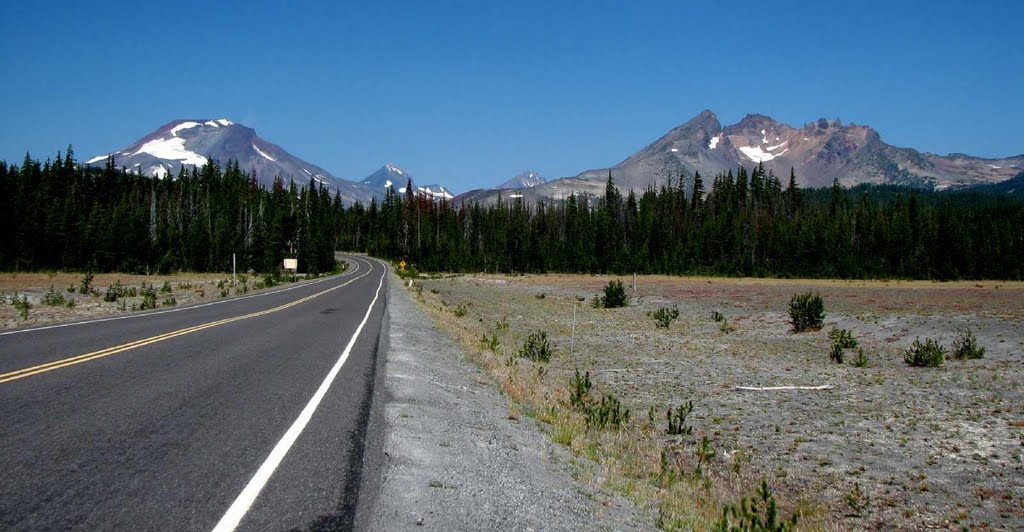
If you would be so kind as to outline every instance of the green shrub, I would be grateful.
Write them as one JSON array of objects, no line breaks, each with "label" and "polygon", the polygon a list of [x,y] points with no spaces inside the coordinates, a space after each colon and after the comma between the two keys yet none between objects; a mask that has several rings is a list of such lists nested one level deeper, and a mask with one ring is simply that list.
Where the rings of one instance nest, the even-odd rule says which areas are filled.
[{"label": "green shrub", "polygon": [[717,311],[712,312],[712,317],[713,321],[718,322],[725,322],[726,320],[724,316],[721,312]]},{"label": "green shrub", "polygon": [[19,298],[16,293],[11,299],[11,304],[14,306],[18,313],[20,318],[23,320],[27,319],[30,310],[33,305],[28,300],[26,295]]},{"label": "green shrub", "polygon": [[906,364],[912,367],[938,367],[943,364],[945,356],[945,347],[930,338],[923,344],[916,338],[911,348],[906,350],[904,357]]},{"label": "green shrub", "polygon": [[92,291],[92,282],[95,276],[90,272],[85,273],[80,281],[78,290],[80,294],[90,294]]},{"label": "green shrub", "polygon": [[583,410],[589,403],[589,399],[592,383],[589,377],[589,370],[585,375],[581,376],[577,367],[570,388],[570,406],[578,410]]},{"label": "green shrub", "polygon": [[172,292],[172,288],[169,282],[165,280],[160,290],[161,293],[170,293]]},{"label": "green shrub", "polygon": [[601,305],[605,308],[616,308],[625,307],[628,303],[628,298],[626,294],[624,286],[621,280],[613,280],[608,282],[604,289],[604,294],[601,298]]},{"label": "green shrub", "polygon": [[66,300],[64,296],[56,291],[52,284],[50,288],[41,300],[42,304],[49,306],[62,306],[66,305]]},{"label": "green shrub", "polygon": [[617,428],[628,422],[630,415],[630,411],[622,407],[620,401],[613,395],[603,395],[599,404],[588,405],[586,412],[587,427],[596,429],[613,428]]},{"label": "green shrub", "polygon": [[868,359],[865,352],[863,348],[857,348],[857,356],[853,360],[853,365],[858,368],[864,368],[868,366]]},{"label": "green shrub", "polygon": [[518,353],[518,357],[526,358],[536,362],[547,362],[551,359],[552,351],[548,339],[547,332],[539,331],[529,335]]},{"label": "green shrub", "polygon": [[679,311],[677,307],[673,306],[672,308],[664,307],[661,308],[656,311],[648,314],[655,319],[656,327],[661,328],[668,328],[672,322],[679,317]]},{"label": "green shrub", "polygon": [[481,337],[480,344],[482,349],[489,350],[496,353],[498,347],[500,342],[496,334],[492,334],[489,338],[484,332]]},{"label": "green shrub", "polygon": [[667,412],[668,424],[667,435],[690,435],[693,427],[686,425],[686,418],[694,409],[692,401],[688,401],[685,405],[680,405],[674,413],[670,407]]},{"label": "green shrub", "polygon": [[467,309],[466,305],[459,305],[455,310],[454,312],[453,312],[456,317],[460,317],[460,318],[466,315],[467,311]]},{"label": "green shrub", "polygon": [[165,306],[174,306],[178,303],[174,297],[168,297],[163,300],[162,305]]},{"label": "green shrub", "polygon": [[844,329],[839,329],[834,327],[828,332],[828,337],[832,340],[830,356],[830,359],[838,364],[842,364],[844,359],[844,353],[845,349],[849,349],[856,348],[858,344],[856,339],[852,335],[851,331]]},{"label": "green shrub", "polygon": [[794,331],[798,333],[810,330],[818,330],[823,326],[825,317],[823,301],[819,294],[808,292],[801,294],[797,294],[792,296],[789,306],[789,314],[791,318]]},{"label": "green shrub", "polygon": [[977,346],[977,340],[970,328],[968,328],[959,336],[954,340],[952,357],[956,359],[979,359],[984,357],[985,348]]},{"label": "green shrub", "polygon": [[749,498],[743,498],[738,506],[730,505],[723,507],[722,514],[716,530],[721,532],[744,531],[783,532],[795,529],[797,522],[797,514],[793,515],[787,519],[779,520],[777,504],[767,481],[762,479],[761,485],[754,497]]},{"label": "green shrub", "polygon": [[157,291],[151,286],[145,286],[145,284],[141,293],[143,299],[137,308],[139,310],[148,310],[157,308]]},{"label": "green shrub", "polygon": [[116,302],[120,298],[125,296],[126,292],[124,288],[121,284],[119,280],[117,280],[114,285],[108,286],[104,294],[104,302]]}]

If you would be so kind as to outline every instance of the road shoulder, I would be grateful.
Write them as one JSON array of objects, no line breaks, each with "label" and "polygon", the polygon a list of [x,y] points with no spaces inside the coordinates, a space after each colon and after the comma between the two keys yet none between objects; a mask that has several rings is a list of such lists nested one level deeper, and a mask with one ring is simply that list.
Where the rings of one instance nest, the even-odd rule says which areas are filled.
[{"label": "road shoulder", "polygon": [[380,530],[426,529],[517,529],[576,530],[649,528],[628,502],[597,493],[573,480],[571,453],[551,441],[530,418],[509,419],[509,404],[483,371],[470,364],[451,338],[436,328],[430,318],[420,311],[394,276],[389,284],[387,316],[381,340],[383,371],[378,371],[378,384],[373,403],[356,528]]}]

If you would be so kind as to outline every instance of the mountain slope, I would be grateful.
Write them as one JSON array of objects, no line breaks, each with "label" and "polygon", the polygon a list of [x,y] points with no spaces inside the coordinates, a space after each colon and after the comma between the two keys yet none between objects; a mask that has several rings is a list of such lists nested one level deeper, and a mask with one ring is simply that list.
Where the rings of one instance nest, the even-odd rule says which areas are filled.
[{"label": "mountain slope", "polygon": [[518,174],[507,181],[494,188],[501,189],[517,189],[532,188],[538,185],[541,185],[547,182],[539,173],[528,170]]},{"label": "mountain slope", "polygon": [[[758,114],[748,115],[736,124],[723,126],[713,112],[706,110],[612,167],[585,171],[574,177],[555,180],[523,191],[524,199],[563,198],[572,193],[602,195],[609,174],[621,189],[641,190],[683,178],[686,189],[691,191],[694,172],[700,172],[707,184],[717,174],[735,170],[741,165],[749,169],[761,163],[784,181],[794,169],[799,185],[806,187],[828,187],[835,179],[848,188],[862,183],[895,184],[941,189],[1000,182],[1010,179],[1024,169],[1024,155],[992,159],[956,154],[942,156],[889,145],[870,127],[820,119],[797,128]],[[494,201],[496,191],[477,190],[456,200]]]},{"label": "mountain slope", "polygon": [[163,126],[124,149],[91,158],[85,164],[102,165],[111,156],[115,165],[141,174],[159,177],[176,176],[182,168],[201,167],[209,158],[221,165],[235,159],[244,172],[255,172],[258,181],[265,186],[272,186],[274,178],[278,176],[304,186],[310,183],[319,183],[341,194],[346,203],[368,200],[369,194],[355,183],[335,177],[322,168],[295,157],[282,148],[259,137],[254,130],[226,119],[207,119],[175,120]]}]

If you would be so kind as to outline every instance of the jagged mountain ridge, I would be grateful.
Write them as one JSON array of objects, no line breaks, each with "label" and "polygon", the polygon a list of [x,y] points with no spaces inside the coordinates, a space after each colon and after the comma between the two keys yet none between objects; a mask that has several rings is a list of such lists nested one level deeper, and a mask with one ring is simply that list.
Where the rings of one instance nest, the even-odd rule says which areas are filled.
[{"label": "jagged mountain ridge", "polygon": [[[847,187],[865,183],[900,184],[937,189],[956,188],[1008,180],[1024,169],[1024,155],[1004,158],[982,158],[959,154],[943,156],[887,145],[871,127],[823,119],[796,128],[759,114],[748,115],[736,124],[723,126],[713,112],[706,110],[611,168],[588,170],[573,177],[558,179],[523,192],[524,199],[563,198],[572,193],[601,194],[609,174],[620,188],[642,190],[682,178],[687,189],[692,190],[693,173],[698,171],[709,181],[715,175],[745,166],[749,169],[760,163],[785,181],[791,168],[795,171],[798,184],[805,187],[829,186],[835,179]],[[497,196],[496,191],[485,192],[477,190],[455,200],[493,201]]]}]

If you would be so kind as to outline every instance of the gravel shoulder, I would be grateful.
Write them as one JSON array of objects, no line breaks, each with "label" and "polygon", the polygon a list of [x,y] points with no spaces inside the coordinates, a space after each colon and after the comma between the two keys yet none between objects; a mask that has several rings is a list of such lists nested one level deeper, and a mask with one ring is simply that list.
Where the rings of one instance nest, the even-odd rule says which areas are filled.
[{"label": "gravel shoulder", "polygon": [[488,373],[470,363],[451,337],[437,328],[432,319],[416,306],[401,281],[393,277],[389,287],[386,331],[381,345],[387,355],[374,400],[357,528],[377,530],[539,530],[650,529],[653,525],[621,497],[609,497],[577,482],[572,477],[578,463],[568,450],[553,443],[532,418],[518,415]]}]

